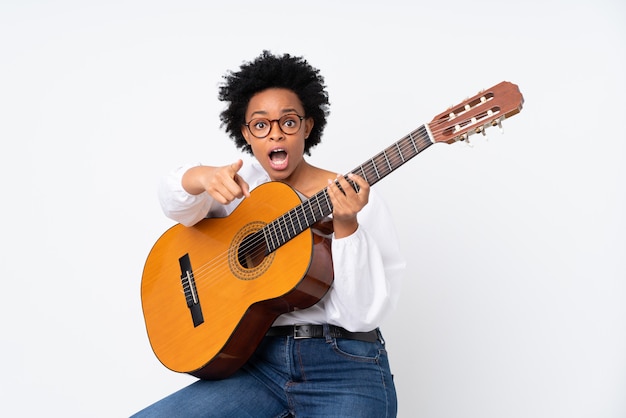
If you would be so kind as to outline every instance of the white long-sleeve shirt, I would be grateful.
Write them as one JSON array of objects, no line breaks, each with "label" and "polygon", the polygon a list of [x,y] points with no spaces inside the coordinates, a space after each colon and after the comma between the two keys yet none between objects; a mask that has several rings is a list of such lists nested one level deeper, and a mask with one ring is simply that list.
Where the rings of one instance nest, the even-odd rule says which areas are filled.
[{"label": "white long-sleeve shirt", "polygon": [[[342,238],[333,238],[331,249],[334,269],[334,280],[328,292],[318,303],[308,308],[283,314],[277,318],[274,325],[313,324],[327,323],[340,326],[352,331],[369,331],[379,326],[384,318],[395,308],[399,297],[405,262],[399,248],[395,229],[386,204],[372,187],[368,203],[358,214],[358,229],[352,235]],[[164,213],[173,220],[187,226],[193,225],[206,217],[225,216],[231,213],[242,200],[238,199],[224,206],[217,202],[206,192],[196,195],[189,194],[182,188],[182,176],[193,165],[186,165],[174,170],[162,179],[159,189],[159,199]],[[271,179],[256,160],[251,159],[245,161],[239,175],[250,185],[250,191]]]}]

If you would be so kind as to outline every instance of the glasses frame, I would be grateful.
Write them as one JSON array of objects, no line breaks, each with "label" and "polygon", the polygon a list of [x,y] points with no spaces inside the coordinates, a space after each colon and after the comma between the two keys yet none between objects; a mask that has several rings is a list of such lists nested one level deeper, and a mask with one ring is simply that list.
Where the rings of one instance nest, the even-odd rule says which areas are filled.
[{"label": "glasses frame", "polygon": [[[282,116],[278,119],[271,120],[267,118],[255,118],[244,124],[248,129],[251,135],[258,139],[262,139],[267,137],[271,132],[273,123],[277,122],[280,130],[283,134],[288,135],[293,135],[299,132],[303,124],[303,120],[307,118],[296,113],[290,113]],[[292,133],[288,133],[283,130],[280,121],[285,118],[290,116],[295,116],[299,119],[300,123],[299,127],[296,131]],[[250,127],[250,124],[259,120],[264,120],[269,122],[269,128],[268,133],[263,136],[258,136],[253,133]]]}]

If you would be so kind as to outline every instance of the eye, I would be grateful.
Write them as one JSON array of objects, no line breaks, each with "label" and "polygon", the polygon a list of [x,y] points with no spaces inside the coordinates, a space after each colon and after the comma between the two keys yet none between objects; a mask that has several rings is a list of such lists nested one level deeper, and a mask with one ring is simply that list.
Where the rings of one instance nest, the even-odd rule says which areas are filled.
[{"label": "eye", "polygon": [[251,125],[252,127],[257,130],[262,130],[266,128],[269,124],[270,123],[266,120],[262,119],[258,119],[253,121],[252,120]]},{"label": "eye", "polygon": [[295,128],[298,124],[299,120],[296,115],[286,115],[282,120],[282,126],[289,128]]}]

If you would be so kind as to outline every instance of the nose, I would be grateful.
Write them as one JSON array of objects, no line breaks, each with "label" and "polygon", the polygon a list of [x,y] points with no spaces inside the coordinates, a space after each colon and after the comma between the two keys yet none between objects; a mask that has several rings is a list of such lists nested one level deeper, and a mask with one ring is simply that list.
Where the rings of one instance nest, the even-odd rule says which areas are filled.
[{"label": "nose", "polygon": [[[270,131],[268,134],[268,138],[274,140],[282,139],[283,137],[283,133],[280,127],[280,121],[278,120],[274,120],[270,121]],[[274,127],[275,125],[276,123],[276,127]]]}]

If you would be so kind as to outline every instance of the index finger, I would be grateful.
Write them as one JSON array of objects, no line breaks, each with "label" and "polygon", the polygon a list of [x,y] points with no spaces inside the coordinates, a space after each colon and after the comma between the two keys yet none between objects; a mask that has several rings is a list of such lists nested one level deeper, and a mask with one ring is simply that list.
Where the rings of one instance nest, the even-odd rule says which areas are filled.
[{"label": "index finger", "polygon": [[349,173],[348,175],[348,179],[352,181],[358,185],[359,189],[369,189],[369,183],[362,177],[358,175],[353,173]]}]

